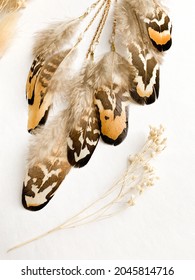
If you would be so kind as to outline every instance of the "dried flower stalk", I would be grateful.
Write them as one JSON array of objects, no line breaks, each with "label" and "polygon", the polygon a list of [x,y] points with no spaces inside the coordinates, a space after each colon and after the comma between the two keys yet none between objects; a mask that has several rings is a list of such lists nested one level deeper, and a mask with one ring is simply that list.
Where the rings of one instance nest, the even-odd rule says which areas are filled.
[{"label": "dried flower stalk", "polygon": [[102,220],[113,216],[135,204],[136,199],[146,190],[151,187],[154,186],[155,182],[158,178],[155,173],[154,169],[149,162],[159,155],[166,147],[166,138],[163,137],[164,129],[162,125],[158,128],[150,126],[150,130],[149,135],[146,142],[143,147],[138,153],[133,156],[130,156],[128,160],[128,164],[127,168],[119,180],[110,188],[98,199],[87,207],[60,225],[32,239],[18,245],[10,249],[9,251],[19,248],[34,241],[42,238],[54,232],[64,229],[68,229],[76,227],[90,223]]}]

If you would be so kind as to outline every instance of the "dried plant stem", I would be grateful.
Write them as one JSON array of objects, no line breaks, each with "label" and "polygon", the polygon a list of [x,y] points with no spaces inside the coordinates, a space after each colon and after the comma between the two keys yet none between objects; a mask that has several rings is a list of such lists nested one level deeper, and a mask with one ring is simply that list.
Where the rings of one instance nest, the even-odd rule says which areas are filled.
[{"label": "dried plant stem", "polygon": [[136,198],[140,195],[149,187],[153,186],[155,182],[158,178],[155,174],[154,168],[150,164],[149,162],[164,150],[166,146],[166,138],[163,138],[164,127],[160,126],[159,128],[150,127],[150,132],[147,140],[140,152],[129,158],[128,164],[127,168],[121,178],[99,198],[76,214],[70,218],[60,225],[38,236],[20,244],[10,249],[9,251],[19,248],[32,242],[42,238],[50,234],[63,229],[68,229],[76,227],[104,219],[109,218],[123,211],[129,207],[134,205]]}]

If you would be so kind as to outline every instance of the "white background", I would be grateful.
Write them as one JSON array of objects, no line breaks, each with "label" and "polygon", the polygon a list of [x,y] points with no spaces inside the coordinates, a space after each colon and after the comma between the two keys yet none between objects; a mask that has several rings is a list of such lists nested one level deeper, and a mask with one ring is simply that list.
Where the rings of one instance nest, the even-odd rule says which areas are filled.
[{"label": "white background", "polygon": [[[161,70],[161,80],[160,97],[158,101],[152,105],[143,107],[134,105],[130,106],[129,127],[128,138],[119,147],[113,147],[100,143],[88,165],[82,169],[72,170],[65,180],[53,199],[43,210],[36,212],[31,212],[24,209],[21,204],[21,196],[28,142],[28,134],[26,130],[27,116],[27,104],[25,98],[25,88],[26,78],[33,58],[31,53],[34,37],[34,33],[52,21],[82,14],[93,0],[31,0],[22,14],[19,24],[16,38],[6,55],[0,60],[0,199],[0,259],[7,259],[177,259],[195,259],[195,131],[194,127],[195,113],[194,71],[195,59],[194,54],[195,32],[194,1],[165,1],[169,8],[173,23],[173,46],[166,55]],[[44,232],[61,223],[88,204],[103,192],[118,178],[125,168],[128,155],[138,151],[146,139],[149,124],[157,126],[162,123],[166,128],[166,134],[168,138],[168,147],[155,163],[161,179],[156,186],[140,197],[135,206],[115,217],[104,221],[69,230],[58,232],[10,253],[5,253],[10,247]]]}]

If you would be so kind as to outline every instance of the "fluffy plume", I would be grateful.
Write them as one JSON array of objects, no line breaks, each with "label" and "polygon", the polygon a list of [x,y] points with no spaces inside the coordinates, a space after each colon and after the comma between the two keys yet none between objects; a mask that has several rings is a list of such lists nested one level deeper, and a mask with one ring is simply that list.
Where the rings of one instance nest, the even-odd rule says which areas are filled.
[{"label": "fluffy plume", "polygon": [[120,144],[123,141],[127,134],[128,126],[128,115],[129,95],[129,91],[131,87],[133,79],[134,74],[134,70],[132,66],[121,56],[117,52],[111,51],[104,56],[97,64],[94,69],[94,77],[95,75],[94,85],[95,91],[94,96],[95,103],[98,108],[100,117],[101,129],[101,136],[104,141],[109,144],[116,145]]},{"label": "fluffy plume", "polygon": [[124,37],[124,42],[127,48],[129,56],[129,60],[134,66],[136,70],[136,75],[134,81],[134,86],[130,92],[131,96],[137,103],[144,104],[151,104],[158,98],[159,92],[159,65],[162,59],[163,52],[171,47],[171,29],[172,29],[170,21],[164,9],[158,1],[138,0],[140,1],[128,0],[124,0],[118,5],[117,18],[119,25],[119,30],[126,34]]},{"label": "fluffy plume", "polygon": [[45,29],[37,33],[33,50],[33,54],[36,58],[36,56],[41,56],[48,57],[57,52],[55,51],[58,50],[62,49],[65,44],[69,44],[76,31],[76,30],[81,22],[82,18],[77,18],[79,19],[75,19],[65,22],[63,21],[54,23]]},{"label": "fluffy plume", "polygon": [[58,69],[61,65],[64,60],[67,60],[72,53],[73,49],[66,45],[70,40],[73,36],[81,20],[73,20],[66,23],[61,22],[51,26],[45,30],[38,33],[33,53],[35,57],[31,67],[27,81],[26,91],[29,107],[28,130],[31,131],[35,129],[38,125],[42,125],[46,122],[49,110],[52,104],[52,100],[55,94],[55,90],[51,90],[52,86],[52,81]]}]

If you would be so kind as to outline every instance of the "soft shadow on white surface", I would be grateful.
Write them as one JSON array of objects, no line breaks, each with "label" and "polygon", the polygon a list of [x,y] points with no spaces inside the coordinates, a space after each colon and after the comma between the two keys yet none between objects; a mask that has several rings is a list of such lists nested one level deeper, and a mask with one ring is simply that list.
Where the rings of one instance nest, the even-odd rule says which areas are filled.
[{"label": "soft shadow on white surface", "polygon": [[[27,116],[27,106],[25,98],[25,82],[32,60],[31,53],[34,33],[54,20],[80,15],[92,1],[62,0],[32,0],[23,12],[15,41],[7,53],[0,61],[0,129],[1,133],[0,142],[0,180],[1,184],[0,207],[1,214],[0,225],[0,259],[195,259],[195,253],[195,179],[195,133],[194,124],[195,114],[194,71],[195,59],[193,54],[195,45],[194,32],[195,21],[193,13],[194,9],[194,1],[188,1],[188,5],[183,6],[183,1],[165,1],[170,9],[174,27],[173,32],[173,45],[170,51],[166,54],[161,71],[161,82],[160,97],[158,101],[152,105],[143,107],[134,105],[130,106],[129,131],[127,139],[117,147],[110,147],[100,142],[88,165],[82,169],[72,170],[65,180],[53,199],[44,209],[36,213],[25,210],[21,204],[21,193],[25,167],[25,161],[29,136],[26,130]],[[61,223],[88,204],[103,192],[118,178],[125,168],[128,155],[137,152],[147,137],[148,125],[158,125],[162,123],[166,128],[166,134],[168,138],[168,147],[155,163],[160,179],[156,186],[140,197],[135,206],[115,217],[101,222],[73,229],[61,231],[12,252],[6,253],[9,248],[17,244],[44,232]]]}]

